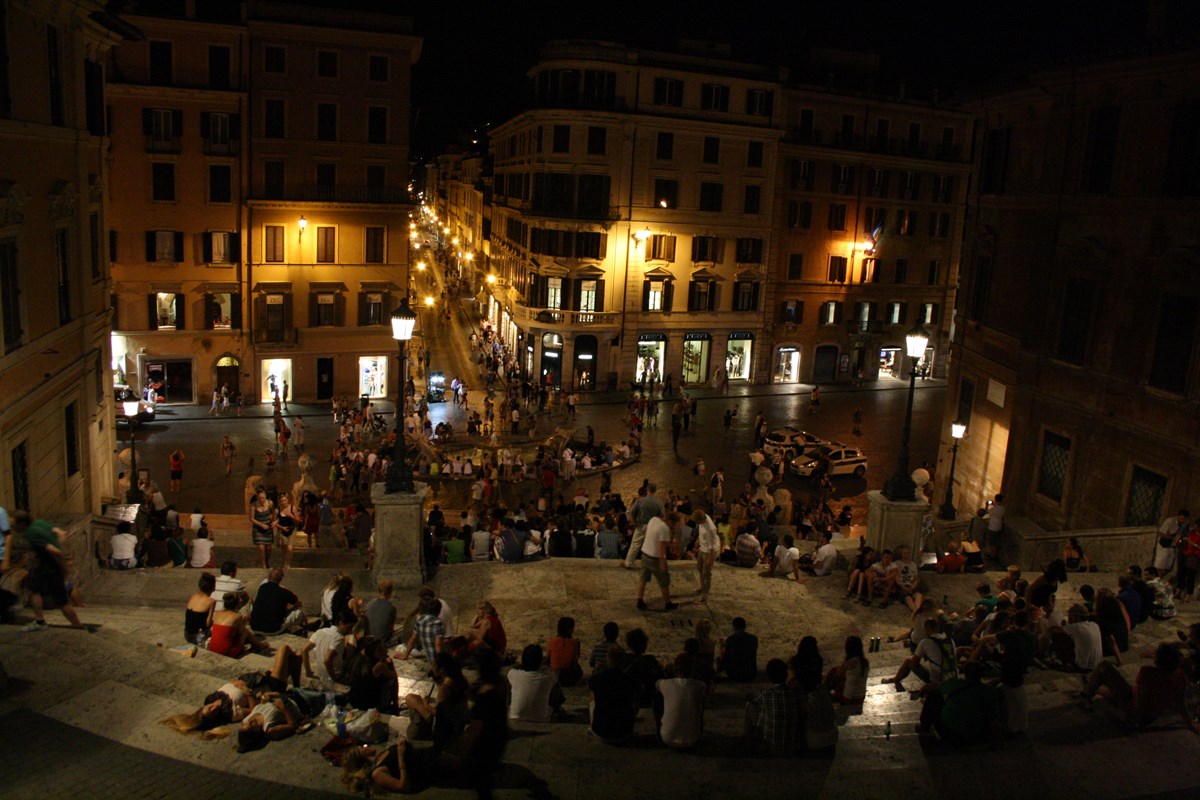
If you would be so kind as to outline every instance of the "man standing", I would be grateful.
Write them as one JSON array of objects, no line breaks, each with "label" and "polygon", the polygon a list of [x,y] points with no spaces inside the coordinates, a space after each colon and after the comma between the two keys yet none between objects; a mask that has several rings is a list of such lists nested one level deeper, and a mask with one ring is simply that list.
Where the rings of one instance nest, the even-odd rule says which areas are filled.
[{"label": "man standing", "polygon": [[710,591],[713,565],[722,548],[721,539],[714,522],[704,511],[697,509],[692,516],[692,521],[697,533],[696,542],[696,555],[699,579],[700,602],[706,602]]},{"label": "man standing", "polygon": [[987,519],[987,542],[990,557],[994,560],[999,560],[1004,528],[1004,518],[1005,510],[1003,494],[997,493],[995,497]]},{"label": "man standing", "polygon": [[[45,597],[50,597],[75,628],[92,630],[81,622],[74,606],[71,602],[66,589],[66,557],[60,546],[59,535],[65,535],[65,531],[53,527],[44,519],[34,520],[26,511],[18,511],[13,514],[11,524],[13,533],[23,535],[32,547],[37,558],[37,563],[27,579],[30,601],[36,620],[21,629],[26,632],[45,632],[46,623],[43,611]],[[11,541],[6,549],[6,559],[11,559]]]},{"label": "man standing", "polygon": [[656,495],[656,487],[655,483],[649,483],[646,488],[646,493],[634,501],[630,511],[635,527],[632,543],[623,564],[626,569],[631,569],[641,550],[646,536],[646,528],[651,519],[665,515],[665,508],[662,502]]},{"label": "man standing", "polygon": [[284,410],[287,410],[287,405],[289,397],[289,385],[288,381],[284,378],[282,385],[282,406]]},{"label": "man standing", "polygon": [[710,494],[710,501],[714,508],[720,503],[723,498],[723,486],[725,478],[723,468],[719,466],[712,476],[709,482]]},{"label": "man standing", "polygon": [[236,455],[236,447],[227,434],[225,435],[220,446],[220,454],[225,464],[227,476],[231,475],[233,461]]},{"label": "man standing", "polygon": [[658,583],[664,600],[665,610],[672,610],[678,607],[671,599],[669,587],[668,556],[668,549],[673,536],[679,531],[681,524],[681,517],[678,512],[672,511],[662,516],[651,519],[646,526],[642,548],[642,570],[638,583],[637,606],[638,610],[645,610],[647,606],[644,600],[646,585],[652,578]]}]

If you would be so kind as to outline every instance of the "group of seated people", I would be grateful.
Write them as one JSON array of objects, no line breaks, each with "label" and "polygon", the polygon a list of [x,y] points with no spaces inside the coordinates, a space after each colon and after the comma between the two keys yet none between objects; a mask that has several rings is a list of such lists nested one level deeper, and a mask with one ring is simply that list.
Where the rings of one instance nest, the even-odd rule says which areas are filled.
[{"label": "group of seated people", "polygon": [[110,554],[102,560],[102,565],[115,570],[173,567],[211,568],[216,565],[215,542],[198,507],[192,515],[190,530],[194,537],[187,540],[178,514],[172,504],[160,521],[152,517],[147,518],[148,523],[141,537],[135,534],[133,524],[127,521],[118,522],[116,533],[110,538]]}]

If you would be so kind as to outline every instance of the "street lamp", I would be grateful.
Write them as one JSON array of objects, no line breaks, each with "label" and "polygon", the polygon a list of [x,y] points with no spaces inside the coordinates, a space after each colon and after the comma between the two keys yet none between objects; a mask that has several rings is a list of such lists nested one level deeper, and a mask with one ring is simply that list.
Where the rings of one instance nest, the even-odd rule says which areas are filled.
[{"label": "street lamp", "polygon": [[953,485],[959,441],[965,436],[967,425],[961,421],[956,421],[951,424],[951,435],[954,441],[951,451],[952,459],[947,485],[947,489],[944,501],[939,510],[939,518],[946,520],[952,520],[956,518],[956,510],[953,504]]},{"label": "street lamp", "polygon": [[122,409],[127,420],[130,432],[131,462],[131,469],[132,475],[129,488],[126,493],[126,502],[140,505],[143,500],[143,493],[140,487],[140,482],[137,468],[136,453],[136,438],[134,434],[134,426],[140,410],[140,403],[136,400],[124,400],[122,404]]},{"label": "street lamp", "polygon": [[406,353],[407,342],[411,339],[417,316],[410,308],[407,297],[396,310],[391,313],[392,337],[398,342],[399,362],[398,394],[396,408],[396,445],[393,449],[393,457],[386,476],[385,492],[389,494],[400,492],[413,493],[415,490],[412,473],[407,461],[407,448],[404,433],[403,423],[407,378]]},{"label": "street lamp", "polygon": [[901,445],[898,457],[896,471],[885,484],[883,493],[887,499],[894,501],[914,501],[916,487],[909,472],[909,443],[910,439],[917,368],[919,361],[924,355],[930,336],[919,322],[906,335],[906,353],[912,361],[906,411]]}]

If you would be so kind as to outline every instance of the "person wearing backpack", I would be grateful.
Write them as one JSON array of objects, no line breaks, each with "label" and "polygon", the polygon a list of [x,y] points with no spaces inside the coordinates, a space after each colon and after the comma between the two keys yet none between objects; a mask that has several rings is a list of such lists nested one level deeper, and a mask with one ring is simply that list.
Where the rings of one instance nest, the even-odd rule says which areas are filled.
[{"label": "person wearing backpack", "polygon": [[945,680],[958,677],[957,662],[953,643],[942,631],[938,617],[925,620],[924,628],[926,636],[917,646],[913,655],[902,663],[894,677],[883,682],[895,684],[896,691],[904,691],[903,680],[910,674],[916,674],[925,684],[918,693],[921,694]]}]

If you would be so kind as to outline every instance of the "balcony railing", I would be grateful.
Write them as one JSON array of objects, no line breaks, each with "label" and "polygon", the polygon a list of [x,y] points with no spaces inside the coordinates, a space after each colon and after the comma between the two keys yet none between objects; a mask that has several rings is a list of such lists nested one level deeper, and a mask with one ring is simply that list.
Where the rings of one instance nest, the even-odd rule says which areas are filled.
[{"label": "balcony railing", "polygon": [[149,153],[163,153],[176,154],[181,152],[181,141],[179,137],[166,138],[162,138],[151,135],[145,135],[145,151]]},{"label": "balcony railing", "polygon": [[400,187],[374,187],[363,185],[338,184],[334,185],[305,184],[285,192],[285,197],[276,199],[316,201],[325,202],[402,204],[410,201],[407,189]]},{"label": "balcony railing", "polygon": [[214,142],[207,139],[203,141],[203,153],[210,155],[236,155],[239,151],[239,141],[236,139],[231,139],[225,142]]},{"label": "balcony railing", "polygon": [[846,323],[848,333],[862,335],[866,334],[871,335],[882,335],[884,326],[882,320],[851,320]]},{"label": "balcony railing", "polygon": [[518,321],[541,326],[551,326],[567,328],[580,327],[618,327],[620,312],[614,311],[599,312],[550,309],[531,307],[517,304],[513,307],[514,315]]}]

